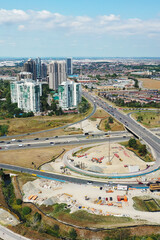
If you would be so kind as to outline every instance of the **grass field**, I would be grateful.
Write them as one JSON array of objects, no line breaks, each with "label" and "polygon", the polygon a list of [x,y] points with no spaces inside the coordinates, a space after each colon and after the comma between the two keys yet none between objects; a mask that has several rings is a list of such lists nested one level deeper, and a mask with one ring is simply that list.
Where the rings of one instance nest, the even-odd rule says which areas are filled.
[{"label": "grass field", "polygon": [[[40,165],[45,163],[49,161],[54,157],[55,157],[60,154],[63,150],[64,147],[66,151],[74,147],[72,146],[53,146],[55,147],[29,149],[22,149],[5,151],[1,151],[0,154],[1,163],[19,166],[29,168],[34,168],[35,165],[36,167],[36,168]],[[34,164],[31,163],[33,162]]]},{"label": "grass field", "polygon": [[139,80],[143,82],[143,86],[144,88],[153,89],[159,89],[160,91],[160,81],[148,78],[136,78]]},{"label": "grass field", "polygon": [[136,210],[143,211],[151,212],[156,211],[160,211],[160,207],[157,205],[160,204],[160,200],[156,199],[155,198],[156,202],[154,200],[147,196],[142,196],[144,197],[133,197],[134,204],[133,206]]},{"label": "grass field", "polygon": [[[97,119],[101,119],[99,126],[99,129],[106,132],[109,131],[105,129],[105,125],[108,120],[108,119],[111,115],[107,113],[107,112],[100,108],[98,108],[95,113],[90,119],[90,120],[95,121]],[[115,119],[114,118],[114,123],[112,124],[110,124],[110,129],[111,127],[110,131],[123,131],[124,129],[123,125],[120,123]]]},{"label": "grass field", "polygon": [[145,127],[150,128],[155,128],[160,127],[160,111],[153,111],[149,112],[141,112],[133,113],[133,115],[132,115],[134,118],[136,120],[141,117],[142,119],[140,123],[144,125]]},{"label": "grass field", "polygon": [[92,214],[87,212],[88,211],[81,210],[71,213],[62,206],[65,204],[55,204],[55,205],[47,207],[43,205],[39,207],[45,212],[51,216],[55,217],[59,219],[68,223],[81,226],[94,227],[101,227],[118,226],[122,226],[134,224],[135,222],[133,219],[125,217],[118,218],[113,216],[104,216]]},{"label": "grass field", "polygon": [[1,124],[5,124],[9,125],[8,134],[9,135],[16,135],[20,134],[33,132],[50,129],[66,125],[80,120],[84,118],[92,112],[93,108],[94,107],[90,105],[90,107],[86,113],[78,114],[71,114],[59,116],[37,116],[26,118],[17,118],[2,120],[0,120],[0,126]]}]

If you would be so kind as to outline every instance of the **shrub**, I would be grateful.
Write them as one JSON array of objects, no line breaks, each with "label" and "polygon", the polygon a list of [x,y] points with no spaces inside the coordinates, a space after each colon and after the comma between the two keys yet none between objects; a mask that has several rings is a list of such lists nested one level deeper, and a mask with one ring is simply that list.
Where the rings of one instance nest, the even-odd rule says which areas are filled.
[{"label": "shrub", "polygon": [[77,237],[77,233],[75,229],[73,228],[69,231],[69,235],[72,240],[75,240]]},{"label": "shrub", "polygon": [[22,208],[22,211],[23,215],[27,215],[31,213],[32,209],[29,207],[26,206]]},{"label": "shrub", "polygon": [[34,214],[34,222],[40,222],[42,217],[41,218],[41,214],[37,212]]},{"label": "shrub", "polygon": [[56,231],[59,231],[59,225],[55,224],[54,225],[53,229]]},{"label": "shrub", "polygon": [[17,205],[21,205],[22,204],[22,200],[20,199],[16,199],[16,201]]}]

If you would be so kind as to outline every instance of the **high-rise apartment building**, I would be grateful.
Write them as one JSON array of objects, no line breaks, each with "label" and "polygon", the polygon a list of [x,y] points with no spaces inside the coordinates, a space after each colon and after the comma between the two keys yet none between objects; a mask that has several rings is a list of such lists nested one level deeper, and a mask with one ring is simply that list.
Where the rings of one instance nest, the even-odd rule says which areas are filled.
[{"label": "high-rise apartment building", "polygon": [[81,102],[81,94],[82,90],[81,89],[81,85],[80,83],[76,83],[72,81],[66,81],[61,84],[58,89],[59,97],[59,105],[63,110],[68,109],[77,108],[79,103]]},{"label": "high-rise apartment building", "polygon": [[66,72],[66,62],[64,61],[56,61],[49,64],[49,88],[54,90],[58,89],[58,87],[62,82],[66,81],[67,77]]},{"label": "high-rise apartment building", "polygon": [[34,60],[33,59],[29,59],[28,61],[24,63],[24,72],[31,72],[33,75],[33,80],[36,80],[37,78],[36,68],[36,64]]},{"label": "high-rise apartment building", "polygon": [[44,63],[42,63],[41,66],[41,76],[42,80],[46,80],[47,78],[47,65]]},{"label": "high-rise apartment building", "polygon": [[67,58],[66,62],[67,66],[67,75],[72,75],[73,73],[72,59],[73,58]]},{"label": "high-rise apartment building", "polygon": [[40,102],[41,84],[34,81],[30,79],[25,79],[25,80],[13,82],[10,83],[11,93],[11,101],[12,103],[16,103],[18,104],[18,108],[22,109],[24,112],[28,112],[32,111],[35,112],[39,112],[40,110]]},{"label": "high-rise apartment building", "polygon": [[36,65],[36,75],[37,79],[41,80],[42,76],[41,75],[41,58],[38,57],[38,59],[37,57],[35,61]]}]

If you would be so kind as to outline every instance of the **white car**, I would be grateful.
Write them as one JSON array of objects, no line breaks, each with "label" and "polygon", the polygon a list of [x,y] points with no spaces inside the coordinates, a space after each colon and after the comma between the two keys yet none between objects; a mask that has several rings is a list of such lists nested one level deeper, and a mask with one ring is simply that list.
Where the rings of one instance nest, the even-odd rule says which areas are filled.
[{"label": "white car", "polygon": [[19,144],[19,147],[23,147],[23,145],[21,144]]}]

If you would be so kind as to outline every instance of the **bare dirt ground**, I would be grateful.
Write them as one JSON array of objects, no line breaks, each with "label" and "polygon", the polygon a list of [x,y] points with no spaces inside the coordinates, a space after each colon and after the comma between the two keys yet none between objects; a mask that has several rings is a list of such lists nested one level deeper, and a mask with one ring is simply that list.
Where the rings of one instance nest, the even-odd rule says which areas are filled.
[{"label": "bare dirt ground", "polygon": [[119,144],[115,143],[107,143],[97,146],[93,147],[90,149],[82,153],[81,152],[76,154],[76,156],[70,156],[71,159],[74,159],[74,163],[73,161],[74,166],[78,165],[82,165],[82,169],[89,170],[91,171],[93,168],[96,172],[96,169],[101,170],[100,172],[105,173],[128,173],[129,171],[129,166],[138,166],[138,168],[142,170],[146,168],[146,162],[145,162],[138,157],[132,152],[128,150],[123,146]]},{"label": "bare dirt ground", "polygon": [[[49,161],[54,157],[58,155],[62,152],[64,147],[62,146],[57,147],[52,146],[54,147],[31,149],[22,149],[5,151],[1,151],[0,154],[1,163],[20,166],[22,167],[33,168],[37,167]],[[72,146],[65,146],[65,149],[68,150],[72,148]]]},{"label": "bare dirt ground", "polygon": [[153,89],[160,89],[160,81],[148,78],[139,78],[137,79],[143,82],[143,86],[144,88]]}]

